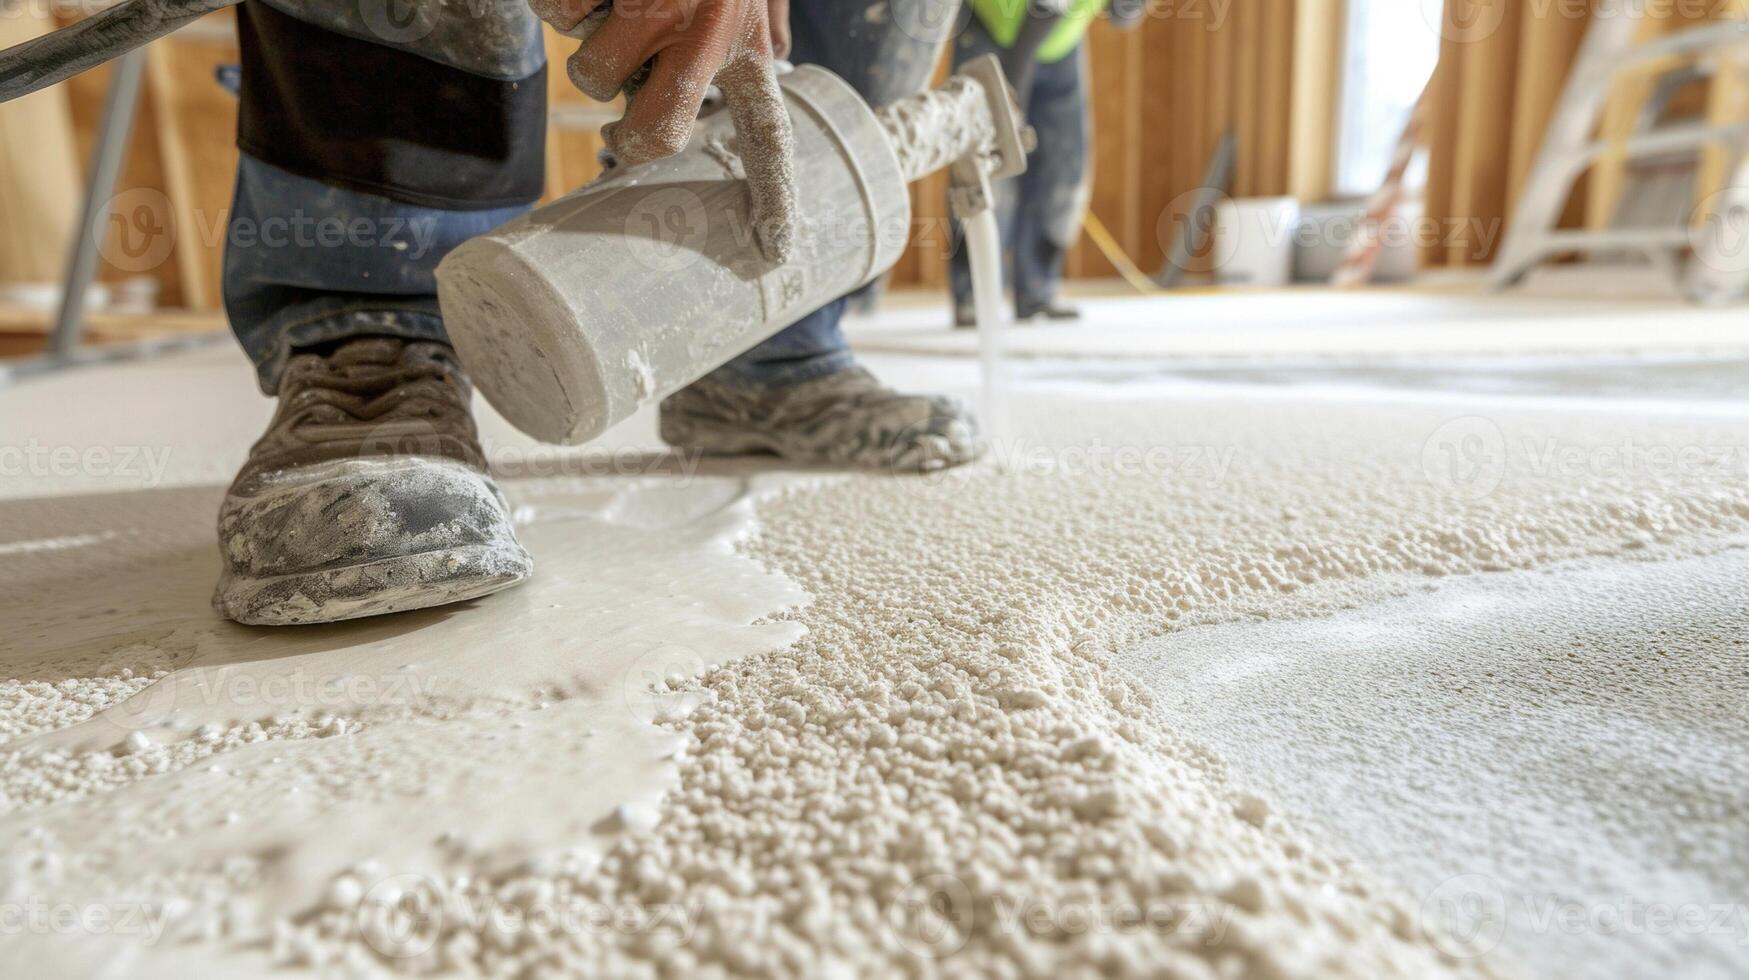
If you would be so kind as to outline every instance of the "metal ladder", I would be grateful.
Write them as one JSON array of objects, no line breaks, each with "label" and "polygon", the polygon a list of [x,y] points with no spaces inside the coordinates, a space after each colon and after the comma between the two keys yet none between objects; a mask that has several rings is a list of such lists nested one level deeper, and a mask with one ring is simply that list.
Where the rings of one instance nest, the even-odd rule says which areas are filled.
[{"label": "metal ladder", "polygon": [[[1628,162],[1717,147],[1726,151],[1726,173],[1738,177],[1749,141],[1749,119],[1722,124],[1688,122],[1658,127],[1655,112],[1642,113],[1640,129],[1623,141],[1592,139],[1616,76],[1664,59],[1698,56],[1749,45],[1749,20],[1730,20],[1678,32],[1635,44],[1632,36],[1641,23],[1647,0],[1601,0],[1546,131],[1543,144],[1513,213],[1511,224],[1490,276],[1490,287],[1499,291],[1515,285],[1543,261],[1563,253],[1629,252],[1645,255],[1655,264],[1676,270],[1675,256],[1698,245],[1696,235],[1688,223],[1568,230],[1556,227],[1577,180],[1600,158],[1619,154]],[[1735,256],[1730,268],[1692,268],[1683,285],[1695,301],[1714,302],[1740,298],[1749,287],[1749,261]],[[1741,208],[1741,194],[1723,194],[1716,203]]]}]

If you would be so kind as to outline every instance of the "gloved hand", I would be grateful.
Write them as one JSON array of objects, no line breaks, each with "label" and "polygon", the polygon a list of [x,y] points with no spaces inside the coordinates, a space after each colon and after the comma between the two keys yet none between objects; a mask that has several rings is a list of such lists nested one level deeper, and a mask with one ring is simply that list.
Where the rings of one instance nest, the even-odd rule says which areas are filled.
[{"label": "gloved hand", "polygon": [[602,129],[608,148],[619,161],[633,165],[677,153],[687,142],[708,87],[713,83],[722,91],[738,135],[739,151],[748,180],[757,240],[768,259],[783,262],[792,247],[797,213],[791,124],[773,71],[774,54],[788,49],[788,0],[740,0],[623,0],[624,10],[609,6],[610,0],[528,0],[536,15],[563,33],[583,41],[567,63],[570,80],[589,97],[606,103],[624,90],[629,98],[624,117]]}]

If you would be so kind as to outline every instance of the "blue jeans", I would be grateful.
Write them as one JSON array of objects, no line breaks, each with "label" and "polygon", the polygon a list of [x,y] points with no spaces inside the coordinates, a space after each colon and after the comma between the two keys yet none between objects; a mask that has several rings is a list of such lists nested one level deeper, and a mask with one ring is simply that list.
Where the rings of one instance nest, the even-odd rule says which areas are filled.
[{"label": "blue jeans", "polygon": [[[295,348],[353,336],[382,335],[445,340],[433,274],[439,262],[454,246],[527,210],[532,204],[458,210],[411,203],[386,188],[380,194],[295,173],[245,152],[239,167],[224,259],[223,288],[226,311],[236,337],[256,367],[262,390],[273,395],[288,354]],[[942,25],[940,37],[918,37],[917,17],[868,23],[866,0],[810,0],[791,11],[795,62],[818,64],[842,76],[875,106],[924,88],[951,23]],[[846,302],[840,298],[724,365],[712,378],[752,386],[785,386],[842,370],[855,363],[839,327]],[[274,0],[277,11],[357,38],[358,30],[296,0]],[[539,52],[531,49],[483,59],[493,65],[512,64],[518,72],[540,62]],[[399,143],[392,148],[402,172],[419,165],[421,148]],[[446,52],[420,51],[417,38],[407,45],[406,58],[455,59]],[[938,0],[893,0],[890,6],[939,6]],[[456,70],[482,71],[477,58]]]},{"label": "blue jeans", "polygon": [[[1018,94],[1028,122],[1037,131],[1037,146],[1029,155],[1026,173],[997,187],[997,213],[1002,235],[1006,269],[1018,311],[1032,312],[1055,300],[1061,287],[1065,254],[1078,235],[1086,203],[1086,175],[1090,146],[1088,98],[1083,69],[1084,45],[1061,60],[1036,66],[1029,92]],[[950,281],[956,305],[964,309],[972,304],[970,266],[956,222],[954,229]],[[955,67],[984,54],[1000,50],[975,17],[954,47]]]}]

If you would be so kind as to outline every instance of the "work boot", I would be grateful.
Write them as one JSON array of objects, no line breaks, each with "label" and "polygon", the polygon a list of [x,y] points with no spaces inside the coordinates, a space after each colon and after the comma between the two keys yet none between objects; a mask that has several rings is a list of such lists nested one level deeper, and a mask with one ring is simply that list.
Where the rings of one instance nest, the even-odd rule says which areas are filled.
[{"label": "work boot", "polygon": [[1041,303],[1016,306],[1016,321],[1023,323],[1039,320],[1054,322],[1075,321],[1081,319],[1082,314],[1079,308],[1054,301],[1046,301]]},{"label": "work boot", "polygon": [[224,566],[213,603],[223,615],[252,626],[320,623],[435,606],[483,596],[517,584],[532,574],[532,560],[514,537],[508,505],[489,475],[470,412],[470,387],[448,344],[367,336],[292,355],[280,382],[277,413],[225,496],[217,523]]},{"label": "work boot", "polygon": [[708,376],[664,400],[660,407],[660,436],[674,448],[720,455],[767,453],[798,462],[922,472],[939,470],[972,461],[985,451],[972,414],[955,400],[946,397],[901,394],[884,386],[866,370],[855,367],[796,384],[773,388],[751,387]]}]

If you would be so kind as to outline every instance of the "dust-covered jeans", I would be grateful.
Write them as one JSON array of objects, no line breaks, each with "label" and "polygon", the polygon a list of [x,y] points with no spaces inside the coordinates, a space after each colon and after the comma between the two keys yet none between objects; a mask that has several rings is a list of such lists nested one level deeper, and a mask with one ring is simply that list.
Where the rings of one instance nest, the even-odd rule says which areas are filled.
[{"label": "dust-covered jeans", "polygon": [[[444,339],[433,273],[454,246],[529,209],[543,189],[546,65],[538,23],[522,0],[406,5],[387,0],[334,4],[319,0],[248,0],[238,10],[242,60],[238,143],[242,152],[225,248],[223,284],[226,313],[266,392],[272,394],[291,349],[351,336],[380,335]],[[889,0],[889,16],[870,19],[866,0],[812,0],[792,6],[793,60],[832,69],[877,107],[926,86],[959,0]],[[760,386],[788,385],[841,370],[854,362],[838,326],[846,303],[839,299],[731,361],[715,377]]]},{"label": "dust-covered jeans", "polygon": [[[1036,65],[1028,92],[1018,94],[1028,122],[1037,133],[1037,146],[1028,156],[1026,173],[997,187],[997,212],[1005,255],[1004,268],[1019,311],[1028,314],[1056,299],[1061,285],[1065,253],[1077,238],[1086,204],[1090,133],[1084,63],[1086,55],[1084,43],[1060,61]],[[957,223],[954,227],[950,281],[956,305],[964,309],[972,304],[970,264]],[[955,44],[953,59],[956,67],[981,55],[998,51],[996,44],[975,18]]]}]

